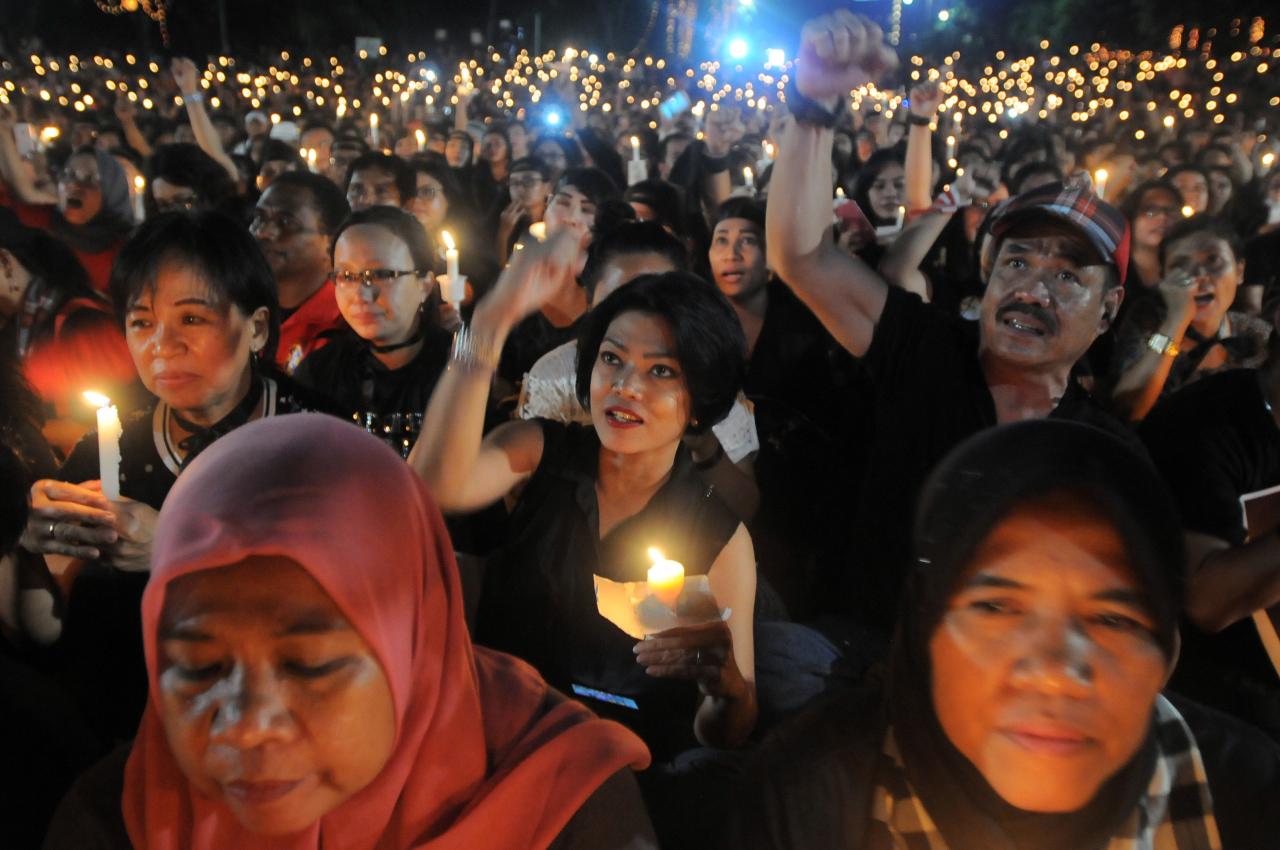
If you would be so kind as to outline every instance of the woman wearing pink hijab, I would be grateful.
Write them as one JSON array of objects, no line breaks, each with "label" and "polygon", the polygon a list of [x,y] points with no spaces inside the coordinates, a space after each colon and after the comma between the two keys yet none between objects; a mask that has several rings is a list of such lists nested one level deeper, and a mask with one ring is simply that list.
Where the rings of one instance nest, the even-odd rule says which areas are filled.
[{"label": "woman wearing pink hijab", "polygon": [[46,847],[130,847],[146,850],[225,848],[417,849],[656,847],[630,771],[650,760],[638,737],[550,690],[533,669],[514,658],[470,645],[460,582],[441,516],[421,482],[392,450],[345,422],[313,414],[251,422],[218,441],[191,465],[168,496],[160,517],[142,615],[151,696],[124,772],[122,825],[119,763],[104,762],[82,780],[64,803]]}]

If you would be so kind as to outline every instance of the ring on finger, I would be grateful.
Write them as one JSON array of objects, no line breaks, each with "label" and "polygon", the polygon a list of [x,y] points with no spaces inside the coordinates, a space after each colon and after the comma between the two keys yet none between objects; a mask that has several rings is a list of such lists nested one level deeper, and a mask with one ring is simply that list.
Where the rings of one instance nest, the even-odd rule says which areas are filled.
[{"label": "ring on finger", "polygon": [[57,523],[53,521],[50,521],[47,533],[50,539],[56,539],[56,529]]}]

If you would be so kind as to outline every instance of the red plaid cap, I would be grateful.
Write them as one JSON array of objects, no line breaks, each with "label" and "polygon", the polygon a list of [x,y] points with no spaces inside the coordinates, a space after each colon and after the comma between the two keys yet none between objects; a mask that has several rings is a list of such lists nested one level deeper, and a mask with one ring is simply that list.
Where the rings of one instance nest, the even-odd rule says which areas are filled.
[{"label": "red plaid cap", "polygon": [[1130,230],[1124,214],[1117,208],[1100,199],[1090,188],[1072,187],[1059,182],[1042,186],[1015,196],[1004,202],[993,211],[990,232],[994,238],[1000,238],[1016,223],[1033,214],[1046,214],[1063,221],[1079,230],[1106,261],[1116,267],[1121,285],[1125,282],[1130,254]]}]

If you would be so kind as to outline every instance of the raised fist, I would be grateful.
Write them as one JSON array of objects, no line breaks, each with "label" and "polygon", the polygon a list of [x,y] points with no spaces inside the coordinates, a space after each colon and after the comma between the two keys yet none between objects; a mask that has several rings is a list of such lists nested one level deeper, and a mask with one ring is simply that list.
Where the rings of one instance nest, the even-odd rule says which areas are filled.
[{"label": "raised fist", "polygon": [[801,95],[832,107],[852,90],[876,79],[897,65],[897,57],[893,50],[885,44],[882,29],[867,18],[842,9],[809,21],[803,26],[796,70],[796,86]]}]

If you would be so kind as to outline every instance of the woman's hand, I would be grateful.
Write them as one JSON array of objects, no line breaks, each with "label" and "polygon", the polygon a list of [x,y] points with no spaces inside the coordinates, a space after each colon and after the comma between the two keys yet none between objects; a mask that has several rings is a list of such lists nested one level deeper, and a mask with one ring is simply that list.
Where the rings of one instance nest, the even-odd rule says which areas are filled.
[{"label": "woman's hand", "polygon": [[645,668],[645,673],[653,677],[696,681],[702,694],[723,699],[736,700],[746,697],[749,689],[734,660],[732,638],[728,625],[720,620],[693,626],[673,628],[650,636],[635,645],[633,649],[638,663]]},{"label": "woman's hand", "polygon": [[119,121],[123,124],[132,122],[136,119],[137,111],[136,105],[128,99],[124,92],[117,93],[114,105],[114,113]]},{"label": "woman's hand", "polygon": [[183,97],[195,93],[198,83],[198,73],[195,65],[188,57],[176,57],[171,60],[170,71]]},{"label": "woman's hand", "polygon": [[1194,277],[1185,272],[1175,270],[1165,275],[1158,284],[1157,288],[1167,307],[1167,321],[1176,323],[1172,326],[1178,330],[1177,336],[1170,334],[1175,344],[1181,344],[1183,335],[1194,319],[1196,312],[1196,304],[1193,296],[1196,289],[1196,282]]},{"label": "woman's hand", "polygon": [[115,526],[118,538],[115,543],[104,548],[103,560],[118,569],[131,572],[148,572],[151,564],[151,553],[158,516],[158,511],[146,504],[125,498],[110,502],[115,519]]},{"label": "woman's hand", "polygon": [[100,482],[92,481],[77,485],[44,478],[31,487],[31,513],[21,540],[22,547],[32,553],[61,555],[88,560],[95,560],[120,539],[111,502],[101,493]]},{"label": "woman's hand", "polygon": [[579,258],[580,237],[570,228],[565,228],[542,242],[533,240],[522,250],[513,254],[512,261],[500,277],[491,294],[477,305],[475,319],[491,322],[508,329],[552,301],[566,286],[577,286],[573,271]]}]

